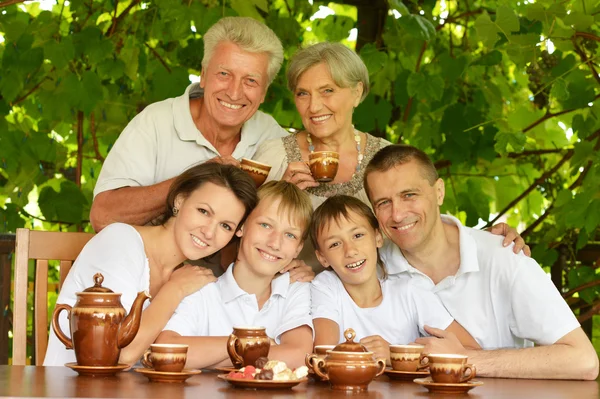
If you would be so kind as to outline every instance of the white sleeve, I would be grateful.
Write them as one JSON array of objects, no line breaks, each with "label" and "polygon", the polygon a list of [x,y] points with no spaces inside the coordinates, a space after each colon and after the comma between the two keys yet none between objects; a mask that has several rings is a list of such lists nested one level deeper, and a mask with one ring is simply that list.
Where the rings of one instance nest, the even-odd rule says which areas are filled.
[{"label": "white sleeve", "polygon": [[[274,332],[274,338],[277,344],[279,344],[281,335],[286,332],[298,327],[305,325],[309,326],[313,332],[313,340],[314,338],[314,330],[310,313],[311,304],[310,283],[296,282],[289,286],[288,292],[285,301],[285,305],[281,320]],[[289,278],[289,275],[286,273],[279,278]]]},{"label": "white sleeve", "polygon": [[279,180],[282,178],[288,166],[288,162],[285,149],[283,145],[283,141],[280,139],[269,140],[262,143],[257,150],[253,158],[253,160],[270,165],[271,169],[268,177],[266,181]]},{"label": "white sleeve", "polygon": [[209,284],[198,291],[184,298],[180,303],[162,331],[173,331],[182,336],[206,336],[208,332],[204,330],[208,324],[205,319],[208,314],[205,310],[204,290],[211,289],[213,284]]},{"label": "white sleeve", "polygon": [[454,320],[442,303],[440,299],[435,294],[430,291],[412,284],[407,284],[406,288],[412,298],[415,313],[417,317],[417,322],[420,333],[424,336],[428,336],[424,329],[424,325],[444,330],[447,329]]},{"label": "white sleeve", "polygon": [[514,277],[511,292],[511,302],[514,318],[510,326],[512,333],[519,338],[527,339],[541,345],[550,345],[580,326],[575,316],[552,282],[550,278],[543,270],[535,260],[520,254],[517,260],[519,265]]},{"label": "white sleeve", "polygon": [[343,320],[341,312],[340,294],[339,290],[341,283],[336,275],[330,271],[323,271],[316,276],[311,283],[311,311],[313,319],[320,318],[325,318],[333,321],[343,327]]},{"label": "white sleeve", "polygon": [[105,159],[94,190],[94,197],[102,192],[128,186],[149,186],[156,183],[154,177],[156,168],[157,150],[156,128],[149,113],[152,109],[151,105],[132,120],[125,128],[116,141]]}]

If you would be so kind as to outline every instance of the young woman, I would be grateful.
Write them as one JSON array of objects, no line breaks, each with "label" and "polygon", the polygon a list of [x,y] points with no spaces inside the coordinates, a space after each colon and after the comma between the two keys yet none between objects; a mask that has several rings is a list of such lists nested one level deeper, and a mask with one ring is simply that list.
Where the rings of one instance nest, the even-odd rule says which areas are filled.
[{"label": "young woman", "polygon": [[[216,279],[209,270],[189,265],[178,268],[186,259],[200,259],[212,254],[224,247],[233,237],[257,202],[255,185],[250,177],[235,166],[212,163],[205,163],[188,169],[175,180],[170,189],[161,226],[136,226],[120,223],[112,223],[91,239],[75,262],[66,279],[56,303],[74,305],[77,299],[76,293],[93,285],[93,275],[98,272],[104,275],[104,286],[122,294],[121,302],[128,312],[138,292],[147,290],[153,299],[146,301],[139,330],[134,340],[121,351],[119,363],[134,364],[159,334],[182,299]],[[74,352],[66,349],[51,330],[44,365],[62,366],[66,363],[75,361]],[[66,332],[70,331],[66,314],[62,312],[60,322],[62,330]]]},{"label": "young woman", "polygon": [[403,279],[386,280],[386,270],[379,257],[378,250],[384,241],[376,218],[368,206],[358,199],[350,196],[333,196],[316,209],[311,223],[310,234],[317,256],[323,267],[334,269],[319,274],[311,283],[312,313],[315,332],[315,345],[329,345],[345,341],[343,335],[345,328],[353,328],[359,341],[378,356],[389,360],[389,344],[409,344],[422,335],[426,335],[425,325],[449,331],[455,334],[463,345],[472,349],[478,349],[479,345],[462,326],[458,324],[446,310],[435,294],[415,286]]}]

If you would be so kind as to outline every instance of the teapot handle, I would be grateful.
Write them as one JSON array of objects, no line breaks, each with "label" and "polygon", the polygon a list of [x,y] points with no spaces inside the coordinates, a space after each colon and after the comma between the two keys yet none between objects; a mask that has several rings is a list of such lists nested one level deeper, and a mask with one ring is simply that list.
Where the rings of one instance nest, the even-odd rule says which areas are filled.
[{"label": "teapot handle", "polygon": [[154,368],[150,357],[151,356],[151,352],[150,350],[146,350],[141,359],[141,362],[143,366],[149,369],[153,369]]},{"label": "teapot handle", "polygon": [[72,308],[70,305],[64,304],[58,304],[55,308],[52,319],[52,327],[59,340],[65,345],[67,349],[73,349],[72,339],[66,336],[62,330],[58,321],[59,315],[62,310],[66,310],[68,313],[69,320],[70,319]]},{"label": "teapot handle", "polygon": [[237,352],[235,348],[235,345],[238,339],[234,334],[231,334],[228,339],[227,344],[227,350],[230,358],[234,367],[237,368],[241,368],[243,365],[243,359]]},{"label": "teapot handle", "polygon": [[325,369],[325,361],[323,358],[319,358],[314,364],[313,370],[321,379],[325,381],[329,379],[327,371],[323,369]]},{"label": "teapot handle", "polygon": [[379,358],[378,360],[377,358],[377,364],[379,365],[379,369],[376,374],[375,377],[382,375],[386,368],[386,360],[384,359]]}]

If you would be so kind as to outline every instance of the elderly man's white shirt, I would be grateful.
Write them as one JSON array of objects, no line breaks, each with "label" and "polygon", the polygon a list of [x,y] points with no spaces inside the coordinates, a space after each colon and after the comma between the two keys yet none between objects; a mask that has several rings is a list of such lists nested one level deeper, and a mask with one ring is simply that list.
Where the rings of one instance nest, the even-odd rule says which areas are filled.
[{"label": "elderly man's white shirt", "polygon": [[519,348],[530,346],[530,341],[543,345],[550,345],[579,326],[578,321],[548,276],[535,260],[522,254],[514,254],[511,247],[502,247],[503,237],[479,230],[463,226],[458,219],[448,215],[442,215],[443,223],[455,224],[459,228],[460,251],[460,266],[456,275],[447,277],[435,285],[431,279],[408,263],[397,246],[389,240],[381,251],[382,259],[386,265],[391,278],[411,279],[415,283],[437,294],[449,312],[477,341],[485,349],[510,348]]},{"label": "elderly man's white shirt", "polygon": [[323,271],[311,282],[312,310],[313,319],[324,318],[334,321],[339,326],[340,332],[339,342],[345,342],[344,332],[348,327],[355,330],[357,340],[377,334],[391,344],[407,344],[412,342],[420,336],[427,336],[422,326],[426,325],[446,330],[453,320],[436,295],[427,290],[415,286],[409,281],[401,279],[385,280],[381,282],[383,300],[377,307],[365,308],[359,307],[348,293],[339,277],[333,271]]},{"label": "elderly man's white shirt", "polygon": [[[190,98],[202,97],[203,91],[197,82],[187,87],[185,93],[181,96],[154,103],[148,106],[131,121],[120,135],[111,149],[103,165],[94,190],[94,196],[101,192],[127,186],[149,186],[173,178],[192,166],[206,161],[220,155],[216,149],[202,134],[195,125],[189,108]],[[232,155],[235,159],[252,158],[258,147],[263,141],[282,137],[289,134],[270,116],[258,110],[242,127],[241,138]]]},{"label": "elderly man's white shirt", "polygon": [[310,315],[310,284],[298,282],[290,283],[289,273],[285,273],[271,281],[271,296],[259,311],[256,295],[245,293],[238,285],[233,275],[233,263],[221,277],[214,283],[209,284],[197,292],[186,297],[179,305],[164,329],[176,332],[182,336],[228,336],[232,331],[234,326],[265,326],[267,335],[279,344],[281,335],[286,332],[298,327],[306,325],[312,329],[312,319]]}]

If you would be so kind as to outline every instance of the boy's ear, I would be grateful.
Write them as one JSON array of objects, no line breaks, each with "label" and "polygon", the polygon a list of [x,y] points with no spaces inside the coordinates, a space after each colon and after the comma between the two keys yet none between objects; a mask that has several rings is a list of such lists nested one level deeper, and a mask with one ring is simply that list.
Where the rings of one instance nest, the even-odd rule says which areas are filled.
[{"label": "boy's ear", "polygon": [[315,253],[318,260],[324,268],[329,268],[330,266],[326,259],[321,253],[319,250],[315,250]]},{"label": "boy's ear", "polygon": [[241,238],[243,236],[243,232],[244,226],[243,224],[235,233],[236,236]]},{"label": "boy's ear", "polygon": [[383,235],[379,229],[377,229],[376,232],[376,244],[377,248],[382,248],[384,241]]}]

